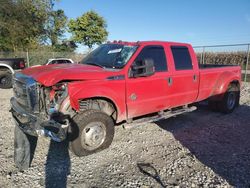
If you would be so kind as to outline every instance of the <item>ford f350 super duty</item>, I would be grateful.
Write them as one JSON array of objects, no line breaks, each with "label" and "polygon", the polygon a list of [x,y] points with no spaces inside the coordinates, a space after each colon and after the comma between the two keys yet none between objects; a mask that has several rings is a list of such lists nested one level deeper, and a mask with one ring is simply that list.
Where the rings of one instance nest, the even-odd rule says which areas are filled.
[{"label": "ford f350 super duty", "polygon": [[11,99],[11,112],[16,123],[15,136],[15,159],[18,166],[25,169],[28,165],[30,158],[30,149],[29,138],[44,135],[49,137],[55,141],[60,142],[66,139],[69,141],[69,149],[78,156],[88,155],[107,148],[112,142],[114,134],[114,125],[121,122],[127,125],[133,125],[170,117],[186,112],[191,112],[197,108],[191,104],[208,99],[209,107],[224,113],[231,113],[239,103],[240,92],[241,68],[237,66],[198,64],[196,55],[191,45],[183,43],[154,41],[136,42],[115,42],[101,45],[82,60],[80,64],[70,64],[51,65],[29,68],[15,74],[13,80],[14,95]]}]

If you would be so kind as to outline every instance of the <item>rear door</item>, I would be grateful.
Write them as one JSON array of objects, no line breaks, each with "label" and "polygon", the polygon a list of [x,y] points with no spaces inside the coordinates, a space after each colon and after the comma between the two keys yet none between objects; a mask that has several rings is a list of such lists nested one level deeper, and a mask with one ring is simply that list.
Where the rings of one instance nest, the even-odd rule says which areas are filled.
[{"label": "rear door", "polygon": [[159,45],[149,45],[151,46],[146,46],[141,50],[139,54],[136,58],[134,62],[143,60],[148,58],[153,59],[156,73],[152,76],[132,78],[128,77],[126,84],[127,93],[126,97],[128,114],[128,118],[131,118],[151,113],[159,111],[165,109],[167,105],[167,83],[166,78],[168,74],[168,68],[165,54],[165,50],[163,46]]},{"label": "rear door", "polygon": [[193,102],[197,99],[199,86],[199,71],[197,63],[194,58],[189,54],[194,53],[191,46],[187,46],[183,45],[184,46],[178,45],[173,45],[175,46],[170,46],[169,51],[171,52],[172,56],[172,61],[174,65],[173,75],[169,78],[171,81],[171,93],[169,93],[169,102],[171,107],[176,107],[182,105],[188,104]]}]

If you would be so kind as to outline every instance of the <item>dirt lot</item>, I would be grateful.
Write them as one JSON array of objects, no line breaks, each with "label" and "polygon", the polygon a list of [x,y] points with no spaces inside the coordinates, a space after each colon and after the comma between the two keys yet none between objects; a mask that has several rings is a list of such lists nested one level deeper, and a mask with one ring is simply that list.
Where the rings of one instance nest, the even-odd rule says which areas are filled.
[{"label": "dirt lot", "polygon": [[116,127],[116,132],[114,140],[111,146],[102,152],[81,158],[74,156],[67,148],[67,143],[56,143],[44,138],[39,138],[38,144],[32,166],[29,170],[22,172],[18,172],[13,163],[13,140],[14,124],[11,119],[9,101],[12,94],[12,90],[0,90],[0,187],[103,187],[220,187],[250,187],[250,85],[245,85],[241,99],[241,106],[230,115],[226,115],[209,111],[205,105],[201,105],[197,111],[166,120],[154,123],[146,124],[142,126],[124,130],[121,126]]}]

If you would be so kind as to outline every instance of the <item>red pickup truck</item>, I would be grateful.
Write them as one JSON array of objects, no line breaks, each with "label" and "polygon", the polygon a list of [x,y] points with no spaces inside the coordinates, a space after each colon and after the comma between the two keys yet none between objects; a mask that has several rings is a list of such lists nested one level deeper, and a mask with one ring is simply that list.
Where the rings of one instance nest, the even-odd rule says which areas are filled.
[{"label": "red pickup truck", "polygon": [[[191,45],[183,43],[154,41],[138,42],[128,42],[117,41],[101,45],[82,60],[80,64],[70,64],[52,65],[29,68],[15,74],[13,86],[14,96],[11,100],[11,111],[19,132],[15,134],[20,136],[20,131],[25,135],[37,136],[42,135],[48,136],[59,142],[67,138],[72,152],[79,156],[88,155],[106,148],[111,144],[114,134],[114,125],[120,122],[130,125],[167,118],[186,112],[192,111],[197,108],[190,104],[208,99],[211,109],[227,113],[231,113],[239,103],[240,92],[241,68],[237,66],[198,64],[195,53]],[[20,142],[16,137],[15,146],[20,149]]]}]

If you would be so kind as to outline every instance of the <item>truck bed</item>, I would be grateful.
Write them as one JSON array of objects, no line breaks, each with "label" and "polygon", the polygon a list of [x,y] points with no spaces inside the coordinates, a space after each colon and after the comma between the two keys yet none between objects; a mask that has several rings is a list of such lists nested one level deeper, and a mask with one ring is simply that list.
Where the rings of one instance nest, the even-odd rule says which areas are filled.
[{"label": "truck bed", "polygon": [[214,95],[216,90],[220,90],[220,91],[215,94],[217,94],[219,94],[225,92],[222,88],[221,91],[220,88],[221,84],[224,83],[229,83],[228,79],[231,75],[231,77],[235,77],[236,79],[241,77],[241,70],[240,66],[235,65],[231,65],[211,64],[199,64],[200,72],[200,79],[199,92],[198,101],[206,99],[213,95]]},{"label": "truck bed", "polygon": [[[3,65],[1,64],[7,65],[14,69],[15,70],[21,69],[25,68],[25,59],[23,58],[0,58],[0,64]],[[20,65],[22,64],[23,66],[21,67]]]}]

